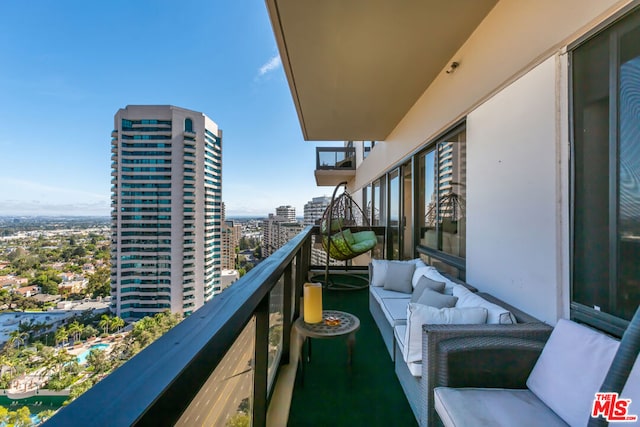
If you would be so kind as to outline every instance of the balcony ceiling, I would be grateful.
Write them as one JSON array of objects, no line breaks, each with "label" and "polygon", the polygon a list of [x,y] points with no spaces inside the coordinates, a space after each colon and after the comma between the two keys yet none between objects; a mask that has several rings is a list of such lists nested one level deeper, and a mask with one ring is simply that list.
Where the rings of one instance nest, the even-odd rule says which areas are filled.
[{"label": "balcony ceiling", "polygon": [[305,140],[384,140],[436,77],[495,4],[496,0],[266,0],[284,68],[296,107]]}]

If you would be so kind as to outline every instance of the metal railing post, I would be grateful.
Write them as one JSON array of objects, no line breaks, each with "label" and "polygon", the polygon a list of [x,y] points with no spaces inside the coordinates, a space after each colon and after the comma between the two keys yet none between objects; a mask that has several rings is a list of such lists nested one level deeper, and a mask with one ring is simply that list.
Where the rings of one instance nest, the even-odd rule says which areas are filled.
[{"label": "metal railing post", "polygon": [[254,358],[255,364],[254,380],[253,399],[253,419],[252,426],[256,426],[261,427],[266,425],[267,402],[268,366],[269,334],[269,314],[270,292],[262,299],[255,312],[256,323],[255,340],[255,354]]}]

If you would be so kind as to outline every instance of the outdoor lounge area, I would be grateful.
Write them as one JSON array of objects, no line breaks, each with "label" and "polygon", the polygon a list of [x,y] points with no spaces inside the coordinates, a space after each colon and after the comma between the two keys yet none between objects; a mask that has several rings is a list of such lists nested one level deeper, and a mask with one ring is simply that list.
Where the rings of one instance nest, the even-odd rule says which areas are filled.
[{"label": "outdoor lounge area", "polygon": [[[256,426],[376,425],[480,426],[486,407],[532,404],[530,425],[600,423],[587,411],[600,391],[622,393],[621,399],[633,398],[626,415],[640,415],[637,389],[623,387],[637,362],[637,348],[623,364],[617,357],[618,340],[634,328],[631,321],[640,303],[640,165],[639,134],[640,112],[640,0],[468,0],[403,2],[266,0],[266,5],[304,140],[333,142],[350,154],[355,169],[318,166],[316,177],[327,186],[343,182],[374,230],[378,243],[371,252],[349,261],[348,274],[369,274],[370,286],[359,291],[324,292],[326,308],[355,314],[359,320],[351,366],[343,339],[312,339],[312,354],[302,382],[294,324],[302,314],[303,284],[325,266],[310,264],[321,245],[320,227],[311,225],[222,293],[50,420],[51,425],[137,425],[209,423],[213,420],[241,421]],[[412,272],[394,264],[387,280],[371,259],[414,264]],[[614,385],[607,383],[609,366],[627,366]],[[505,409],[503,418],[488,421],[485,425],[517,425]],[[549,403],[556,398],[577,403],[562,409]],[[432,281],[445,284],[421,300]],[[561,374],[549,369],[548,360],[563,367]],[[553,392],[558,376],[567,386]],[[347,267],[331,265],[331,273],[343,272]]]}]

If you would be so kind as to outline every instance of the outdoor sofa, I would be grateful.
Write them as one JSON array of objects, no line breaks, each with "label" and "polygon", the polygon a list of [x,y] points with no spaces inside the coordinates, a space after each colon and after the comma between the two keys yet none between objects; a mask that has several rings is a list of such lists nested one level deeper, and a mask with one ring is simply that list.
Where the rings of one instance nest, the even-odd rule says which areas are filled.
[{"label": "outdoor sofa", "polygon": [[[433,389],[439,386],[455,386],[459,384],[510,384],[510,374],[524,365],[533,366],[552,330],[549,326],[516,308],[488,294],[474,292],[475,288],[444,275],[420,260],[402,261],[388,261],[372,260],[370,267],[370,311],[379,330],[395,366],[395,372],[417,420],[420,426],[436,425],[437,419],[433,402]],[[416,287],[423,290],[420,286],[429,281],[444,283],[441,299],[456,297],[456,305],[449,308],[430,307],[418,302]],[[404,268],[398,264],[414,264],[413,273],[409,279],[410,267]],[[441,324],[423,323],[423,319],[430,319]],[[473,360],[473,371],[469,365],[469,360]],[[466,324],[466,315],[473,324]]]},{"label": "outdoor sofa", "polygon": [[[618,353],[624,353],[623,344],[604,334],[569,320],[560,319],[534,365],[520,364],[520,369],[510,372],[510,384],[483,385],[460,382],[453,386],[437,387],[434,391],[436,409],[441,421],[446,427],[463,426],[485,427],[518,426],[585,426],[596,421],[591,419],[597,392],[610,390],[607,385],[612,372],[622,375],[619,379],[619,399],[631,399],[627,414],[607,410],[607,402],[603,400],[599,412],[622,418],[640,415],[640,390],[640,363],[637,359],[637,342],[634,352],[623,356],[629,363],[630,372],[616,372],[622,363]],[[476,369],[475,360],[470,359],[469,369]],[[615,356],[617,364],[609,371]],[[640,421],[636,421],[633,425],[639,425]]]}]

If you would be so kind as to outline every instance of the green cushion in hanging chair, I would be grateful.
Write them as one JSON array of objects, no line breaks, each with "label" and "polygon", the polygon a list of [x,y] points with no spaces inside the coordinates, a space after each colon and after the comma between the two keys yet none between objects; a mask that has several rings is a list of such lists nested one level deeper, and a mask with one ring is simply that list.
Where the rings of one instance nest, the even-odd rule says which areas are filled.
[{"label": "green cushion in hanging chair", "polygon": [[[350,229],[346,229],[341,232],[331,235],[331,245],[329,249],[329,254],[333,259],[340,260],[347,260],[364,253],[374,248],[377,243],[377,237],[373,231],[362,231],[355,233],[351,233]],[[322,243],[326,251],[329,246],[328,240],[324,235]]]},{"label": "green cushion in hanging chair", "polygon": [[[344,225],[344,221],[341,217],[336,219],[332,219],[331,222],[331,230],[330,228],[331,233],[335,233],[341,230]],[[322,220],[321,225],[321,233],[323,234],[327,234],[326,225],[327,220]]]}]

